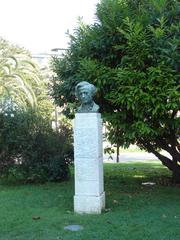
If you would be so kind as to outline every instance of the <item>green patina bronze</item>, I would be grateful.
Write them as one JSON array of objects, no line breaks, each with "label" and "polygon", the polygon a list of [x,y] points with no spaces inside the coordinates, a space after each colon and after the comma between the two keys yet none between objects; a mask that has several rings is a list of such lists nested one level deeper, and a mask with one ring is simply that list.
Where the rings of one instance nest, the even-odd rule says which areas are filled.
[{"label": "green patina bronze", "polygon": [[96,91],[96,87],[92,84],[89,83],[85,81],[81,81],[83,82],[78,83],[75,88],[75,93],[78,99],[80,100],[81,104],[77,111],[79,113],[95,113],[99,111],[99,107],[93,100],[93,96],[95,95]]}]

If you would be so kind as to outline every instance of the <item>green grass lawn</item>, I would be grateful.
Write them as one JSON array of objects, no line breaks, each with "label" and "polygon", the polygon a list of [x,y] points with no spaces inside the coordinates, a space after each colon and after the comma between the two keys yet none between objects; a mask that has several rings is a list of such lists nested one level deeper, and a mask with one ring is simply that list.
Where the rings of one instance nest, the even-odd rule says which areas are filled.
[{"label": "green grass lawn", "polygon": [[[109,164],[105,164],[105,180],[106,202],[106,210],[100,215],[79,215],[73,213],[73,201],[74,187],[73,176],[70,181],[61,183],[51,183],[40,185],[0,185],[0,240],[97,240],[156,240],[180,240],[180,187],[171,185],[169,181],[169,172],[158,163],[154,162],[152,163],[139,163]],[[84,227],[82,231],[72,232],[64,229],[64,227],[71,224],[78,224]],[[157,184],[153,187],[142,186],[141,182],[153,181]]]}]

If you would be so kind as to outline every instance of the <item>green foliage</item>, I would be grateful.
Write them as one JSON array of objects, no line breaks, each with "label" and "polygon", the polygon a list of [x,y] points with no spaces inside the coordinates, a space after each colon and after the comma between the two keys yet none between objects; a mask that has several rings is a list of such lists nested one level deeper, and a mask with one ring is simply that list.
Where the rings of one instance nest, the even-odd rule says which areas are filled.
[{"label": "green foliage", "polygon": [[[139,0],[134,1],[128,0],[103,0],[97,6],[97,20],[94,24],[85,26],[81,21],[79,26],[70,37],[70,46],[66,53],[62,59],[54,59],[53,64],[53,68],[57,76],[54,80],[53,87],[53,96],[57,104],[65,107],[70,110],[65,113],[72,113],[77,104],[74,94],[74,88],[77,83],[84,80],[94,83],[98,88],[98,92],[96,101],[100,104],[104,119],[108,122],[109,132],[108,137],[111,142],[125,147],[135,143],[142,148],[155,154],[176,176],[180,180],[180,162],[179,133],[180,119],[179,114],[180,100],[179,75],[180,65],[180,57],[179,53],[180,41],[180,5],[178,0],[147,0],[143,1]],[[164,149],[171,155],[172,159],[160,154],[158,149]]]},{"label": "green foliage", "polygon": [[69,171],[68,166],[73,157],[71,139],[71,129],[65,125],[61,125],[61,128],[59,132],[54,132],[49,125],[49,121],[45,120],[42,116],[35,111],[30,110],[26,112],[16,111],[7,111],[0,114],[0,176],[10,179],[19,180],[26,182],[61,181],[67,179],[69,175]]},{"label": "green foliage", "polygon": [[[0,37],[0,108],[3,110],[10,106],[13,108],[23,109],[24,110],[30,107],[35,109],[36,108],[42,112],[48,110],[48,115],[52,108],[52,104],[49,97],[48,99],[46,79],[43,79],[42,75],[39,68],[33,61],[29,53],[24,49],[13,45]],[[45,105],[46,110],[44,108],[44,103]]]},{"label": "green foliage", "polygon": [[72,160],[71,129],[65,125],[61,125],[61,129],[57,132],[53,132],[50,125],[53,109],[52,101],[48,94],[48,83],[47,78],[43,78],[43,73],[33,61],[29,53],[25,50],[11,44],[0,38],[0,176],[10,180],[21,180],[24,182],[60,181],[68,178],[69,171],[67,166]]}]

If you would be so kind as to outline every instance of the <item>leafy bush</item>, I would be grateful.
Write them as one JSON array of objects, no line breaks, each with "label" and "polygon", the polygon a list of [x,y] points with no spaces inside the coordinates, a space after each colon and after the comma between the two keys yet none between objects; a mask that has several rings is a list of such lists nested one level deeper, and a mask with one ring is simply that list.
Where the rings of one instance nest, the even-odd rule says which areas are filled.
[{"label": "leafy bush", "polygon": [[26,182],[61,181],[67,179],[69,175],[69,170],[68,166],[72,160],[73,152],[71,137],[71,129],[62,124],[61,128],[58,132],[54,132],[47,120],[43,118],[36,112],[30,110],[25,112],[15,111],[17,112],[7,111],[0,114],[0,176],[4,177],[20,179]]}]

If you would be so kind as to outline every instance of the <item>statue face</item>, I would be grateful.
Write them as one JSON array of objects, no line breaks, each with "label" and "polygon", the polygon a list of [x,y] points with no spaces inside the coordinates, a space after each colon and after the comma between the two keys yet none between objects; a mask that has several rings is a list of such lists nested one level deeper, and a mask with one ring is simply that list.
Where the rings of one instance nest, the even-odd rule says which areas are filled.
[{"label": "statue face", "polygon": [[81,81],[83,82],[78,83],[75,88],[75,96],[77,97],[81,104],[78,108],[77,111],[79,113],[97,113],[99,111],[99,107],[98,105],[94,103],[93,98],[96,92],[96,87],[92,84],[89,83],[85,81]]},{"label": "statue face", "polygon": [[87,104],[92,102],[92,97],[90,89],[86,88],[82,88],[79,92],[79,97],[82,104]]}]

